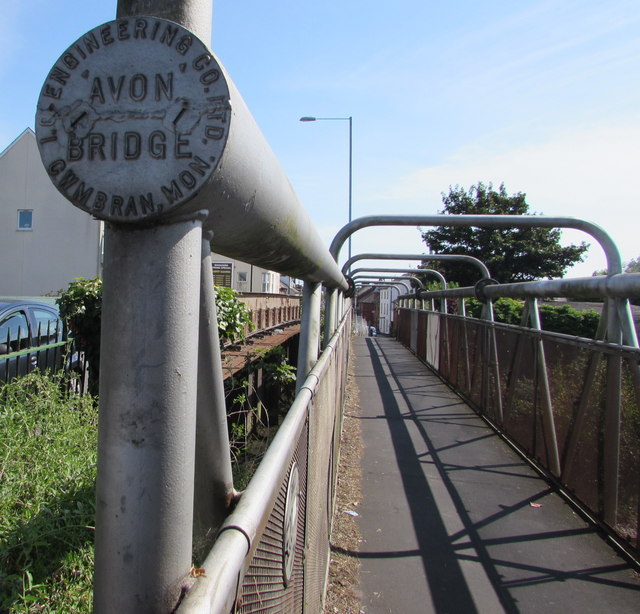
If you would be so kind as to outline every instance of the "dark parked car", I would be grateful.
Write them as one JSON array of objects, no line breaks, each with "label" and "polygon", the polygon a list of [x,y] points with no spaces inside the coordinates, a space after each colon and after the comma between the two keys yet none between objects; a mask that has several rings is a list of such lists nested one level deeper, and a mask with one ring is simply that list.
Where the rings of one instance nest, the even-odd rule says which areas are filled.
[{"label": "dark parked car", "polygon": [[23,301],[0,301],[0,381],[7,381],[19,375],[23,375],[37,368],[43,370],[48,369],[57,370],[63,367],[64,343],[64,327],[56,308],[42,303]]}]

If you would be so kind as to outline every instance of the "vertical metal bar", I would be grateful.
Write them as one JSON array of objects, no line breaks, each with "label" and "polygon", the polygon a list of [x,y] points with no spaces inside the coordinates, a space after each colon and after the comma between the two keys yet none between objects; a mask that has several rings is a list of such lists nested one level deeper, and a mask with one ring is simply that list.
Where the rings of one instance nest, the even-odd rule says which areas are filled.
[{"label": "vertical metal bar", "polygon": [[[203,215],[198,214],[153,227],[135,228],[106,224],[102,323],[95,550],[94,612],[144,613],[169,612],[174,609],[191,564],[192,544],[198,348],[198,331]],[[152,7],[135,0],[119,0],[117,17],[135,16],[142,12],[170,19],[189,28],[206,41],[210,40],[211,6],[210,0],[157,0]]]},{"label": "vertical metal bar", "polygon": [[[352,221],[352,203],[353,181],[353,121],[351,115],[348,119],[349,123],[349,191],[348,214],[349,223]],[[352,250],[351,235],[348,241],[348,258],[350,259],[352,255]]]},{"label": "vertical metal bar", "polygon": [[607,356],[607,381],[606,404],[604,431],[604,519],[611,527],[615,527],[617,516],[619,481],[620,435],[620,425],[622,356],[618,353]]},{"label": "vertical metal bar", "polygon": [[[516,338],[515,346],[513,350],[511,364],[508,373],[508,379],[504,405],[508,413],[513,405],[513,399],[520,375],[520,367],[522,360],[522,353],[521,348],[523,344],[523,335],[519,334]],[[529,325],[529,316],[531,308],[531,301],[534,299],[526,299],[524,305],[523,311],[520,323],[521,328]],[[528,338],[524,337],[525,341]]]},{"label": "vertical metal bar", "polygon": [[625,344],[633,347],[638,347],[638,339],[636,329],[635,330],[633,315],[631,311],[630,303],[628,299],[616,299],[615,302],[622,331],[623,341]]},{"label": "vertical metal bar", "polygon": [[198,375],[194,517],[194,542],[197,549],[210,542],[214,532],[224,519],[234,495],[232,471],[228,432],[223,374],[211,260],[210,233],[206,233],[202,246],[199,340],[198,353]]},{"label": "vertical metal bar", "polygon": [[[544,346],[542,338],[538,337],[536,340],[537,348],[537,365],[542,391],[541,399],[542,405],[542,417],[545,441],[548,455],[549,469],[556,476],[560,476],[561,471],[556,430],[553,413],[553,409],[546,362]],[[530,312],[529,314],[533,328],[537,330],[541,330],[537,299],[533,298],[531,302]]]},{"label": "vertical metal bar", "polygon": [[459,303],[460,315],[464,318],[463,323],[463,348],[465,364],[465,374],[466,394],[470,395],[471,391],[471,369],[469,353],[469,349],[468,332],[466,310],[465,299],[461,298]]},{"label": "vertical metal bar", "polygon": [[[573,421],[572,426],[565,449],[563,467],[562,479],[565,484],[569,484],[573,477],[574,468],[576,465],[576,455],[581,434],[585,424],[588,405],[595,382],[595,378],[598,367],[600,363],[601,355],[598,350],[591,350],[591,354],[586,372],[582,382],[584,382]],[[596,339],[601,340],[605,338],[607,331],[609,305],[605,301],[596,332]]]},{"label": "vertical metal bar", "polygon": [[325,308],[325,327],[324,332],[323,347],[325,347],[336,329],[336,324],[338,305],[338,297],[339,289],[333,289],[328,291],[327,290]]},{"label": "vertical metal bar", "polygon": [[489,329],[490,333],[489,342],[489,357],[491,368],[493,372],[495,380],[496,394],[495,400],[498,419],[501,425],[503,422],[503,413],[502,394],[500,372],[497,347],[496,329],[493,320],[493,312],[489,301],[490,314]]},{"label": "vertical metal bar", "polygon": [[101,350],[100,391],[94,593],[94,612],[140,613],[170,612],[179,597],[181,584],[191,565],[193,504],[198,332],[202,220],[194,219],[142,229],[106,225]]},{"label": "vertical metal bar", "polygon": [[321,303],[321,295],[322,287],[320,283],[310,282],[305,282],[303,290],[303,300],[301,330],[299,344],[299,352],[297,369],[296,392],[300,389],[306,377],[318,358]]},{"label": "vertical metal bar", "polygon": [[176,22],[190,30],[200,38],[205,44],[209,45],[211,41],[211,28],[213,0],[118,0],[117,7],[117,18],[148,15],[166,19]]},{"label": "vertical metal bar", "polygon": [[[619,474],[620,441],[621,379],[621,367],[622,357],[618,354],[607,356],[607,378],[606,403],[604,421],[604,520],[611,526],[615,525],[617,510]],[[619,305],[617,299],[609,298],[606,301],[608,310],[607,317],[607,340],[612,343],[618,344],[622,343],[622,328],[618,310]]]}]

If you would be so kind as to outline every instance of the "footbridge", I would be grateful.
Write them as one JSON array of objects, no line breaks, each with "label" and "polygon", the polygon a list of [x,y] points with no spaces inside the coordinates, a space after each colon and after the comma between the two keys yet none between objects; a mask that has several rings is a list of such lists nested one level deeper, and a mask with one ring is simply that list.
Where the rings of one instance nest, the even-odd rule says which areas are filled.
[{"label": "footbridge", "polygon": [[[640,275],[624,275],[616,244],[603,229],[582,220],[536,216],[379,216],[353,220],[325,247],[224,67],[209,49],[210,2],[119,0],[116,21],[100,25],[69,45],[46,78],[38,105],[36,133],[44,165],[53,183],[76,207],[105,222],[104,283],[95,551],[94,608],[96,612],[140,613],[323,612],[331,552],[342,547],[331,539],[338,479],[346,383],[351,370],[359,390],[362,441],[362,498],[357,507],[362,547],[345,553],[360,560],[363,612],[639,611],[640,589],[637,572],[640,469],[640,354],[628,298],[640,296]],[[353,336],[362,327],[356,315],[358,278],[337,264],[343,244],[354,232],[373,225],[578,228],[591,236],[607,254],[608,274],[602,277],[499,285],[480,262],[461,254],[479,273],[475,287],[413,291],[383,270],[370,283],[395,288],[393,336]],[[248,486],[240,492],[234,486],[212,278],[211,251],[304,280],[295,398]],[[546,332],[540,327],[539,297],[601,296],[604,308],[595,340]],[[521,326],[496,324],[491,303],[500,296],[521,297],[527,304]],[[101,104],[102,83],[113,83],[113,75],[122,75],[132,94],[116,109]],[[417,244],[410,254],[365,254],[376,260],[422,259]],[[465,299],[474,296],[483,303],[481,318],[465,317]],[[194,561],[194,543],[207,554]],[[155,97],[144,88],[155,83]]]}]

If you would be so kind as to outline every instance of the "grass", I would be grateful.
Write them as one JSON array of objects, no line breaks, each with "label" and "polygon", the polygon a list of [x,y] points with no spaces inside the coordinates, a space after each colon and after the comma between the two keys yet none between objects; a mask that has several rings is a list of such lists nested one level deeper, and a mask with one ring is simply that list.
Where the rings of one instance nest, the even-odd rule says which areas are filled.
[{"label": "grass", "polygon": [[0,612],[17,613],[90,612],[92,607],[93,542],[95,507],[94,498],[97,437],[97,409],[90,397],[70,395],[58,379],[35,372],[3,386],[0,392]]},{"label": "grass", "polygon": [[[93,544],[95,520],[95,487],[97,444],[97,408],[91,396],[72,395],[59,377],[35,372],[0,386],[0,614],[92,612]],[[235,454],[233,467],[236,489],[245,487],[277,428],[262,427],[246,436],[242,449]]]}]

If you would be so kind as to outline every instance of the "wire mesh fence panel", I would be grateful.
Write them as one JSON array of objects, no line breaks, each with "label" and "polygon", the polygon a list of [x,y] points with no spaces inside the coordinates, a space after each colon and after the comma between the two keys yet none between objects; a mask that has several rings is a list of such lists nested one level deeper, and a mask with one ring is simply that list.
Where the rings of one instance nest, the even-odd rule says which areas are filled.
[{"label": "wire mesh fence panel", "polygon": [[[303,611],[304,581],[303,559],[304,555],[307,478],[308,422],[300,437],[285,480],[280,487],[276,501],[243,580],[239,595],[237,612],[243,613],[276,613],[291,614]],[[296,503],[289,503],[296,506],[296,510],[287,514],[291,481],[297,480],[299,496]]]},{"label": "wire mesh fence panel", "polygon": [[638,388],[640,377],[638,373],[638,356],[628,356],[623,363],[622,384],[621,394],[622,398],[622,407],[620,437],[620,460],[619,464],[620,472],[617,513],[616,532],[624,537],[640,552],[640,545],[638,537],[640,526],[640,392]]},{"label": "wire mesh fence panel", "polygon": [[251,554],[236,603],[236,611],[243,614],[256,613],[290,614],[307,612],[318,613],[322,611],[329,563],[330,548],[329,537],[334,500],[341,429],[341,407],[344,399],[350,325],[346,324],[342,330],[342,336],[338,339],[319,380],[307,410],[307,419],[275,501],[255,549]]},{"label": "wire mesh fence panel", "polygon": [[[605,502],[613,491],[616,495],[614,520],[609,520],[610,527],[633,548],[639,551],[638,532],[640,512],[640,350],[563,335],[457,316],[426,312],[418,320],[418,332],[425,335],[425,362],[433,368],[479,412],[501,428],[521,450],[552,473],[554,454],[560,459],[560,479],[566,489],[596,516],[604,520]],[[618,435],[605,434],[606,413],[616,413],[610,399],[617,397],[606,386],[615,386],[616,378],[608,374],[617,357],[622,357],[620,427]],[[407,345],[411,338],[411,318],[402,309],[399,314],[399,340]],[[605,444],[607,438],[620,441],[613,457]],[[613,462],[618,463],[612,479],[605,468]],[[426,332],[421,331],[423,317],[427,321]]]},{"label": "wire mesh fence panel", "polygon": [[333,509],[333,488],[335,455],[333,451],[336,415],[335,397],[337,373],[337,361],[334,353],[331,366],[318,386],[310,411],[309,480],[308,490],[307,529],[305,548],[305,611],[314,612],[321,612],[329,562],[329,544],[330,522]]}]

